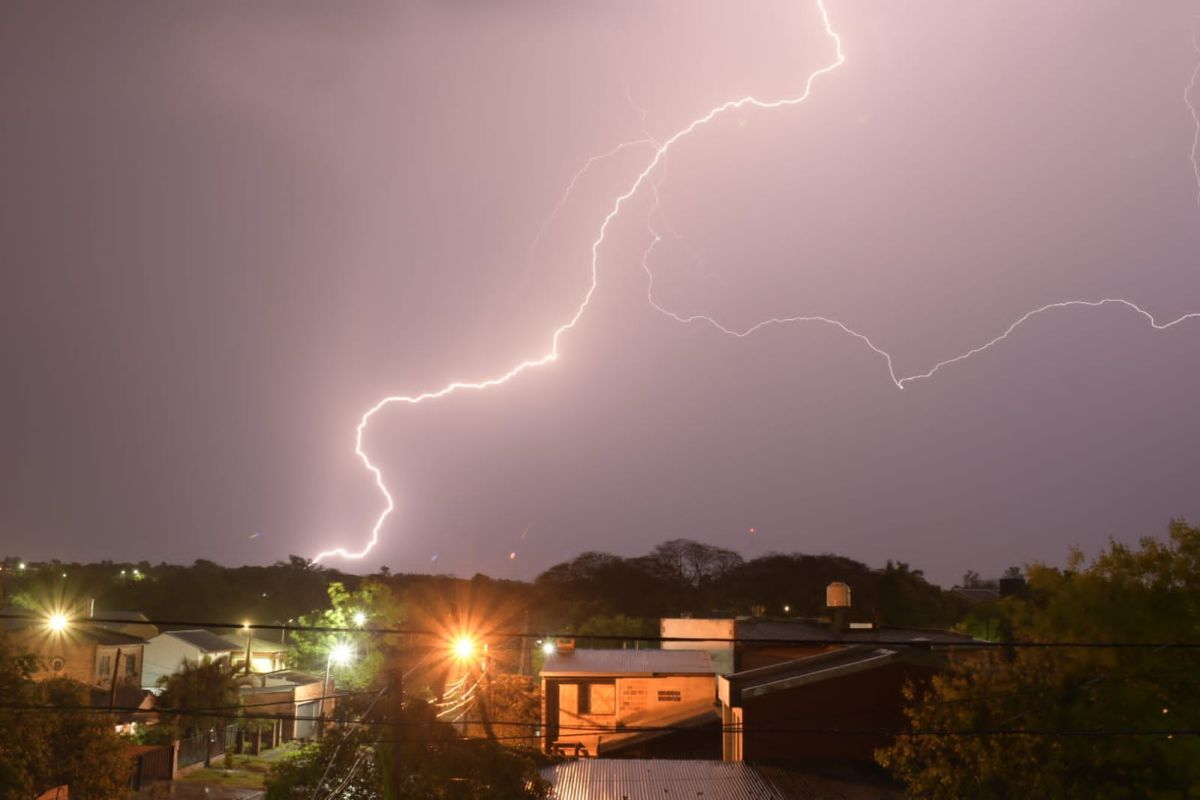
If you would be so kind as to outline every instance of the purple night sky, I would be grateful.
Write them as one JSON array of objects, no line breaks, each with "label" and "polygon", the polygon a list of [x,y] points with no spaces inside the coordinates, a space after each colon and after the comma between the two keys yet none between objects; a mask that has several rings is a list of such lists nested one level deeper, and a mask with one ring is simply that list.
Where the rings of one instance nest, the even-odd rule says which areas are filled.
[{"label": "purple night sky", "polygon": [[[599,254],[599,287],[580,322],[560,339],[560,360],[494,388],[379,412],[365,442],[399,504],[368,558],[331,567],[526,577],[589,548],[635,556],[666,538],[689,537],[741,551],[835,552],[878,565],[901,558],[946,585],[971,568],[990,576],[1031,559],[1062,563],[1068,549],[1163,532],[1172,516],[1200,521],[1200,318],[1158,332],[1129,307],[1068,308],[1033,317],[997,346],[897,390],[880,355],[828,324],[775,326],[743,339],[666,318],[646,301],[647,218],[663,237],[651,254],[655,300],[681,315],[708,314],[735,329],[775,316],[826,315],[868,336],[908,376],[991,340],[1028,311],[1056,301],[1126,298],[1165,322],[1200,309],[1200,216],[1195,116],[1196,2],[827,2],[847,59],[798,107],[732,110],[672,146],[663,165],[613,220]],[[384,396],[437,390],[451,380],[483,380],[545,353],[588,289],[592,244],[608,211],[654,155],[645,144],[595,163],[544,227],[584,161],[628,140],[668,137],[728,99],[793,97],[835,54],[814,2],[746,3],[376,2],[27,2],[7,2],[0,27],[0,552],[30,559],[266,562],[364,542],[384,502],[353,450],[359,416]]]}]

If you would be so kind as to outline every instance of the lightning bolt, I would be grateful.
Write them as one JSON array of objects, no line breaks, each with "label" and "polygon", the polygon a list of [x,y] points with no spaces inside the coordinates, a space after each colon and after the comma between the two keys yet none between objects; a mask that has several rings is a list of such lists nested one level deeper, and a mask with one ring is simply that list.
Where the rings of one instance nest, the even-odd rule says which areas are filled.
[{"label": "lightning bolt", "polygon": [[[333,556],[360,560],[376,546],[383,526],[396,508],[395,500],[384,482],[382,471],[370,459],[364,448],[364,436],[373,417],[384,409],[396,404],[415,405],[465,391],[481,391],[507,383],[524,373],[557,361],[562,337],[579,323],[589,306],[599,284],[599,256],[613,221],[619,216],[624,206],[648,184],[654,200],[647,221],[652,240],[642,255],[641,265],[647,275],[647,300],[654,309],[681,324],[703,323],[726,335],[744,339],[767,327],[811,323],[833,326],[862,343],[885,362],[891,382],[900,390],[910,383],[930,378],[943,368],[972,357],[1004,341],[1029,319],[1051,311],[1072,307],[1096,308],[1111,305],[1123,306],[1146,318],[1153,329],[1161,331],[1200,316],[1200,312],[1186,314],[1164,323],[1139,306],[1125,299],[1071,300],[1046,304],[1021,316],[996,337],[961,354],[939,362],[925,372],[899,378],[891,355],[871,341],[868,336],[835,319],[818,315],[770,318],[738,331],[705,314],[681,315],[656,302],[653,293],[653,274],[648,261],[662,237],[651,223],[656,211],[667,225],[653,175],[664,166],[668,153],[676,144],[724,114],[744,108],[771,110],[799,105],[807,101],[817,80],[839,68],[846,60],[841,39],[832,26],[824,0],[815,0],[825,33],[834,45],[835,57],[831,62],[809,74],[799,95],[767,102],[752,96],[722,102],[660,142],[650,136],[622,143],[606,153],[588,159],[575,174],[551,215],[538,231],[530,250],[531,255],[551,221],[567,202],[576,184],[593,165],[629,148],[639,146],[653,147],[653,155],[625,192],[616,197],[601,224],[590,248],[590,279],[586,292],[568,320],[553,331],[549,349],[542,355],[524,360],[501,374],[475,381],[454,381],[436,390],[413,395],[396,395],[383,398],[364,413],[356,429],[355,452],[371,475],[386,504],[376,520],[366,544],[357,552],[341,547],[323,551],[313,557],[314,563]],[[1200,120],[1190,102],[1190,91],[1200,73],[1199,64],[1184,97],[1197,122],[1197,132],[1191,155],[1195,166],[1200,148]],[[1200,165],[1195,170],[1200,187]]]}]

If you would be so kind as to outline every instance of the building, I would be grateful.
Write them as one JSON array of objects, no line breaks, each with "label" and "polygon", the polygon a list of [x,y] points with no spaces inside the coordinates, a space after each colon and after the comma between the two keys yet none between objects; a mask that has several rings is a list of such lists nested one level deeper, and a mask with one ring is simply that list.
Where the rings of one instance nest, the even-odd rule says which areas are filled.
[{"label": "building", "polygon": [[319,735],[320,719],[331,715],[335,705],[333,678],[329,681],[328,692],[323,691],[323,677],[293,670],[284,670],[279,672],[252,675],[243,679],[240,689],[245,712],[260,718],[275,716],[279,718],[276,723],[275,741],[314,739]]},{"label": "building", "polygon": [[238,648],[231,659],[234,671],[239,674],[245,672],[247,648],[250,650],[250,671],[254,673],[268,673],[283,670],[286,665],[288,647],[284,644],[266,640],[252,635],[248,641],[246,633],[228,633],[221,637]]},{"label": "building", "polygon": [[99,689],[128,686],[140,687],[143,673],[145,641],[139,637],[98,627],[83,619],[70,623],[61,630],[53,630],[42,616],[26,609],[8,608],[3,611],[7,618],[0,620],[0,629],[17,651],[37,655],[37,669],[32,676],[34,680],[65,677]]},{"label": "building", "polygon": [[229,641],[206,630],[197,629],[168,631],[161,633],[147,641],[145,648],[145,667],[142,674],[142,687],[156,689],[158,680],[179,670],[184,664],[197,665],[203,663],[221,663],[227,670],[232,670],[232,657],[239,649]]},{"label": "building", "polygon": [[944,657],[927,649],[877,647],[870,645],[856,645],[718,677],[718,688],[722,718],[722,750],[724,760],[761,762],[872,761],[875,749],[887,745],[893,737],[885,733],[905,728],[902,689],[906,682],[925,682],[944,665]]},{"label": "building", "polygon": [[547,656],[540,675],[542,700],[542,734],[544,751],[594,756],[620,754],[688,753],[708,748],[719,753],[719,715],[716,700],[716,671],[708,654],[700,651],[614,650],[561,650]]},{"label": "building", "polygon": [[835,582],[827,586],[827,605],[825,615],[819,618],[665,618],[659,621],[664,650],[702,650],[708,653],[721,674],[750,670],[850,646],[875,643],[891,645],[896,644],[949,649],[971,645],[977,641],[970,635],[940,630],[879,627],[869,621],[854,621],[851,616],[850,589],[846,584]]}]

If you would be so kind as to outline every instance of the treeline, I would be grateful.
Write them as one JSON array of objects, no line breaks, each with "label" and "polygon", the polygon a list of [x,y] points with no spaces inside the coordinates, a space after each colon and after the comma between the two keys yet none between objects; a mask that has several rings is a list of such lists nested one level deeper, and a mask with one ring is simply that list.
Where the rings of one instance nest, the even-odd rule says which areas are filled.
[{"label": "treeline", "polygon": [[888,561],[883,569],[875,569],[855,560],[835,555],[771,554],[748,560],[730,550],[685,539],[664,542],[644,556],[628,558],[592,551],[548,569],[534,581],[540,603],[557,611],[560,621],[577,628],[599,618],[626,618],[652,620],[665,616],[726,616],[730,615],[817,616],[824,606],[826,585],[841,580],[852,588],[852,618],[898,627],[948,627],[960,619],[965,610],[962,600],[925,580],[922,572],[903,562]]},{"label": "treeline", "polygon": [[841,580],[853,589],[853,618],[889,626],[948,627],[963,617],[963,601],[925,580],[921,571],[903,562],[888,562],[882,570],[836,555],[771,554],[748,560],[731,550],[684,539],[661,543],[644,556],[626,557],[591,551],[547,569],[531,583],[478,576],[468,579],[434,575],[379,573],[360,577],[324,567],[297,556],[266,566],[225,567],[204,559],[189,565],[106,562],[87,564],[52,562],[25,565],[12,558],[5,559],[0,574],[0,605],[80,607],[94,598],[98,616],[105,611],[141,611],[152,619],[289,625],[304,616],[331,608],[329,585],[339,583],[352,594],[371,584],[387,587],[393,608],[402,609],[406,621],[418,626],[481,615],[501,619],[508,629],[640,634],[656,632],[659,617],[721,615],[816,616],[823,607],[827,583]]}]

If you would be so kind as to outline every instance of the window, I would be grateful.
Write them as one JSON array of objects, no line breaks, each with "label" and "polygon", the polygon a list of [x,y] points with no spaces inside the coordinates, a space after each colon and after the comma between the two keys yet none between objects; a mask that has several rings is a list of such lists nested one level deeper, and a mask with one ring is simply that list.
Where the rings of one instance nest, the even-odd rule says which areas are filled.
[{"label": "window", "polygon": [[580,714],[603,715],[611,715],[616,713],[616,699],[615,682],[590,682],[579,685],[578,709]]},{"label": "window", "polygon": [[111,669],[111,657],[107,655],[100,657],[99,668],[99,673],[100,677],[105,677],[109,676]]},{"label": "window", "polygon": [[128,676],[133,676],[137,674],[136,656],[128,656],[125,665],[126,666],[125,673]]},{"label": "window", "polygon": [[658,702],[681,702],[681,691],[677,690],[658,690],[657,695]]}]

